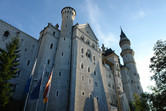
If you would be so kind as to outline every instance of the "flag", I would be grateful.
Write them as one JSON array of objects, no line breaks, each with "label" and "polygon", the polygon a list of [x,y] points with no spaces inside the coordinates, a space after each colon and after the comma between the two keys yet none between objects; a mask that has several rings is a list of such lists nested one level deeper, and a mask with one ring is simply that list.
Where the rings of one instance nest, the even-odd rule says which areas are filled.
[{"label": "flag", "polygon": [[38,82],[36,86],[33,90],[30,96],[30,98],[31,100],[36,99],[40,98],[39,97],[40,88],[42,80],[42,76],[41,78]]},{"label": "flag", "polygon": [[36,58],[34,65],[30,76],[27,81],[24,91],[27,95],[28,94],[31,83],[32,77],[34,73],[37,61],[37,60]]},{"label": "flag", "polygon": [[47,83],[44,91],[43,98],[43,100],[44,98],[43,103],[47,103],[48,102],[48,98],[51,86],[52,74],[52,72],[50,75]]},{"label": "flag", "polygon": [[30,84],[32,79],[32,75],[29,79],[28,77],[27,83],[25,87],[24,92],[27,94],[29,91]]}]

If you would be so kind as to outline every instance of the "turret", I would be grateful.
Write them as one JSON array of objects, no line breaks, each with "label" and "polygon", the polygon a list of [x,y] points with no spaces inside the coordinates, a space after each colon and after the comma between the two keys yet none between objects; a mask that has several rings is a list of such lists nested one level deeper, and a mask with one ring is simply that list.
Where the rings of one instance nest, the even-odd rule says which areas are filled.
[{"label": "turret", "polygon": [[[64,7],[61,12],[62,16],[62,22],[61,26],[60,37],[58,41],[57,51],[55,56],[55,60],[54,64],[55,66],[53,70],[54,73],[53,74],[52,83],[48,107],[48,110],[52,110],[63,111],[69,110],[68,107],[69,102],[70,84],[69,86],[70,81],[70,77],[71,71],[70,67],[71,61],[71,51],[72,31],[73,23],[76,13],[76,12],[73,8],[69,7]],[[59,102],[60,101],[64,104],[59,104]]]},{"label": "turret", "polygon": [[68,36],[69,37],[70,36],[71,37],[72,32],[72,28],[76,13],[76,11],[71,7],[66,7],[62,9],[61,13],[62,17],[61,32],[61,36]]},{"label": "turret", "polygon": [[137,71],[135,59],[134,61],[134,52],[131,48],[130,45],[131,45],[130,41],[126,36],[122,29],[121,30],[120,40],[119,44],[122,50],[121,55],[123,59],[124,65],[126,67],[129,69],[128,75],[130,79],[130,81],[132,88],[133,92],[139,95],[140,94],[142,93],[142,87],[141,87],[139,75]]}]

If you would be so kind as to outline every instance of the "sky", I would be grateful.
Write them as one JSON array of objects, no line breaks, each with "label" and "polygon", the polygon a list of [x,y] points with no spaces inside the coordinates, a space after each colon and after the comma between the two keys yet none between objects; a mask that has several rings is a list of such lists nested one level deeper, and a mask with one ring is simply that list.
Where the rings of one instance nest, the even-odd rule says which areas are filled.
[{"label": "sky", "polygon": [[75,19],[74,24],[78,23],[81,24],[89,23],[96,36],[99,40],[99,45],[100,47],[103,43],[107,48],[111,48],[116,51],[114,52],[121,58],[121,62],[123,64],[122,58],[120,56],[121,50],[119,46],[120,34],[120,25],[124,32],[131,42],[131,47],[135,53],[135,59],[137,67],[138,72],[140,75],[140,80],[144,91],[149,92],[148,85],[154,85],[154,81],[150,81],[150,77],[153,73],[149,70],[150,59],[153,55],[153,48],[156,41],[160,39],[162,40],[166,40],[166,0],[0,0],[0,19],[12,25],[28,34],[37,39],[39,38],[39,34],[42,29],[47,26],[48,22],[54,25],[58,24],[61,25],[61,9],[67,6],[73,7],[76,11],[76,15]]}]

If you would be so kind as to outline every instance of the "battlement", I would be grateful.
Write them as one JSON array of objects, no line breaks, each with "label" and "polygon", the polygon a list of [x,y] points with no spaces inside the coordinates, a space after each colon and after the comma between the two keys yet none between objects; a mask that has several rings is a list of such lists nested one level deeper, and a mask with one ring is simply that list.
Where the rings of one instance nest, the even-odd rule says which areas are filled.
[{"label": "battlement", "polygon": [[76,15],[76,11],[71,7],[64,7],[61,12],[62,15],[66,13],[68,13],[69,15],[69,13],[73,15],[74,17]]}]

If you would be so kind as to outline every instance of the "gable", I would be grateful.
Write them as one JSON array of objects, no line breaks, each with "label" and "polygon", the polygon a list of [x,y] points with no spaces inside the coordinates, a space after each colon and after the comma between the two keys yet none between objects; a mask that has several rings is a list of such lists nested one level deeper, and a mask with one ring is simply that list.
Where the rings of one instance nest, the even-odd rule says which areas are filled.
[{"label": "gable", "polygon": [[82,24],[78,26],[78,29],[88,37],[93,40],[97,42],[98,40],[96,36],[91,28],[89,24]]}]

